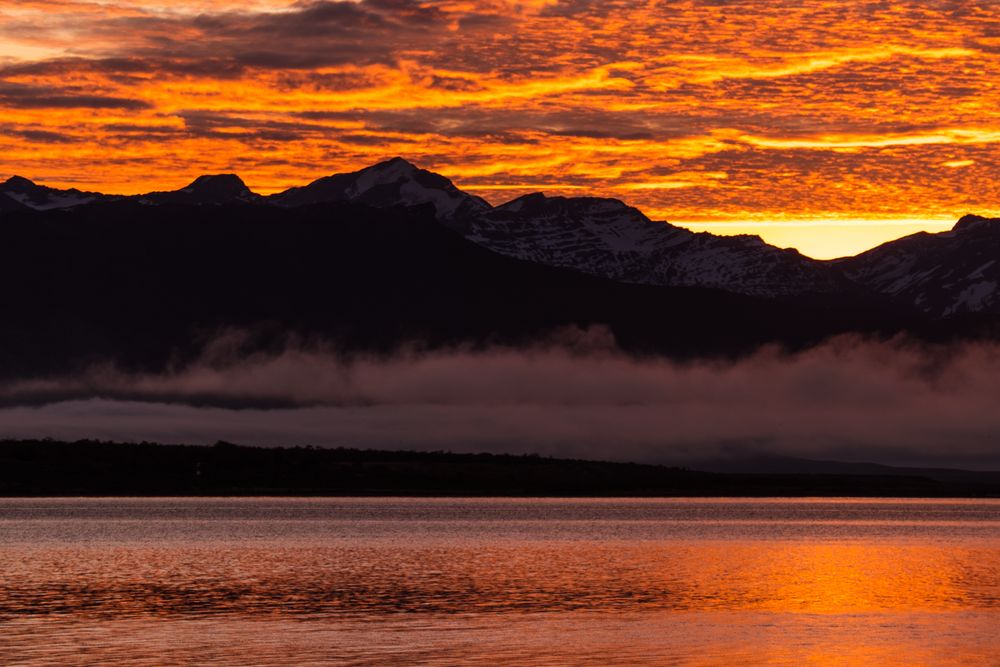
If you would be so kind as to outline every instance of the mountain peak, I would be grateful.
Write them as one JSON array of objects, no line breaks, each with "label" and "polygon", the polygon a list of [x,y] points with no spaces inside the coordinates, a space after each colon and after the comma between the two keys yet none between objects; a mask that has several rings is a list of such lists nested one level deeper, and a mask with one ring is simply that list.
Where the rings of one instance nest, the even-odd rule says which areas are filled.
[{"label": "mountain peak", "polygon": [[199,176],[183,190],[191,192],[211,193],[221,195],[228,195],[233,196],[245,193],[250,193],[249,189],[241,178],[235,174],[229,173],[224,174],[206,175]]},{"label": "mountain peak", "polygon": [[187,186],[179,190],[170,192],[156,192],[141,196],[142,200],[149,203],[195,204],[193,205],[211,204],[248,203],[258,200],[260,196],[252,192],[246,185],[239,176],[229,173],[200,176]]},{"label": "mountain peak", "polygon": [[0,191],[8,197],[27,208],[38,210],[63,209],[89,203],[103,197],[97,193],[89,192],[82,192],[76,188],[66,189],[60,189],[38,184],[22,176],[14,175],[0,185]]},{"label": "mountain peak", "polygon": [[353,183],[346,189],[348,197],[355,198],[376,187],[395,183],[417,181],[421,175],[431,176],[435,182],[430,186],[445,189],[449,186],[454,187],[445,177],[422,170],[410,162],[400,157],[394,158],[375,164],[354,173]]},{"label": "mountain peak", "polygon": [[17,175],[13,175],[2,184],[4,191],[22,191],[26,189],[32,189],[38,187],[33,181],[24,177]]},{"label": "mountain peak", "polygon": [[697,234],[665,222],[653,222],[639,210],[613,198],[548,196],[533,192],[483,213],[470,222],[467,238],[495,252],[527,261],[565,268],[622,282],[660,286],[713,288],[762,297],[776,297],[834,293],[838,288],[838,276],[820,262],[766,244],[757,236],[718,237],[708,233]]},{"label": "mountain peak", "polygon": [[962,232],[977,228],[995,225],[1000,226],[1000,219],[993,219],[973,214],[967,214],[960,218],[952,229],[953,232]]},{"label": "mountain peak", "polygon": [[395,157],[354,172],[336,174],[321,178],[304,187],[296,188],[274,195],[271,201],[283,206],[294,206],[324,202],[349,201],[378,207],[432,205],[439,220],[451,219],[488,210],[490,206],[486,201],[461,191],[446,177],[420,168],[402,157]]},{"label": "mountain peak", "polygon": [[363,170],[375,170],[384,171],[390,169],[401,171],[408,171],[413,172],[421,170],[411,162],[399,156],[397,156],[375,164]]},{"label": "mountain peak", "polygon": [[552,212],[556,211],[565,212],[571,215],[584,213],[603,216],[622,216],[648,222],[648,218],[637,209],[628,205],[620,200],[612,198],[548,196],[543,193],[538,192],[526,194],[500,206],[496,210],[502,213],[513,213],[521,215],[530,213],[541,214],[546,211]]}]

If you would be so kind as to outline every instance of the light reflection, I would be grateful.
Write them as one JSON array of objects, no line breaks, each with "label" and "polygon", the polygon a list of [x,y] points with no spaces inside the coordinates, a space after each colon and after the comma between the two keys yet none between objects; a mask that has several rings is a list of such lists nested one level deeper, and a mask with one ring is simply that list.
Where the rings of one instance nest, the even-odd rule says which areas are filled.
[{"label": "light reflection", "polygon": [[993,501],[804,500],[316,499],[41,499],[0,501],[0,652],[18,665],[68,662],[150,664],[200,662],[211,656],[213,664],[245,664],[248,651],[267,664],[610,664],[989,664],[1000,647],[995,631],[1000,607],[1000,505]]}]

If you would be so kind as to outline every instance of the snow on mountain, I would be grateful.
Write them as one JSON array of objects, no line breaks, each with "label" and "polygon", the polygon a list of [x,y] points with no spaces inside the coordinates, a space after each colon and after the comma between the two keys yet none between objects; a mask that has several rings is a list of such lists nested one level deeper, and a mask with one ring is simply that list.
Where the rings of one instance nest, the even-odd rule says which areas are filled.
[{"label": "snow on mountain", "polygon": [[381,208],[399,205],[410,206],[428,204],[434,205],[437,217],[442,220],[472,215],[490,208],[489,204],[483,200],[459,190],[450,180],[442,176],[419,168],[404,159],[397,157],[355,172],[334,175],[321,178],[306,186],[293,188],[268,198],[268,202],[283,206],[296,206],[326,202],[347,201],[362,203]]},{"label": "snow on mountain", "polygon": [[653,222],[638,210],[614,199],[549,197],[542,194],[530,194],[494,208],[483,199],[464,192],[443,176],[421,169],[401,158],[394,158],[354,172],[332,175],[269,197],[254,194],[236,174],[203,175],[181,190],[126,197],[45,187],[16,175],[0,185],[0,211],[65,209],[92,202],[127,199],[147,204],[235,204],[258,203],[289,207],[328,202],[349,201],[379,207],[432,205],[438,220],[478,244],[499,254],[631,283],[665,286],[707,287],[760,297],[781,297],[808,294],[855,293],[860,290],[881,294],[938,318],[980,312],[1000,314],[1000,220],[965,215],[950,232],[936,234],[920,233],[891,242],[854,257],[824,262],[766,244],[757,236],[721,236],[693,232],[662,222]]},{"label": "snow on mountain", "polygon": [[419,168],[398,157],[355,172],[330,176],[268,198],[269,202],[288,207],[330,201],[351,201],[380,207],[432,204],[439,220],[476,243],[503,255],[628,282],[655,285],[712,287],[761,296],[777,296],[832,291],[838,286],[834,275],[823,263],[767,245],[757,237],[723,237],[694,233],[663,223],[654,223],[637,210],[613,199],[547,197],[541,194],[527,195],[494,209],[485,201],[461,191],[447,178]]},{"label": "snow on mountain", "polygon": [[36,184],[30,180],[19,176],[13,176],[0,185],[0,192],[12,200],[28,208],[42,211],[46,210],[70,208],[92,202],[105,196],[98,193],[86,192],[75,189],[62,190]]},{"label": "snow on mountain", "polygon": [[501,254],[632,283],[666,286],[692,286],[716,288],[757,296],[783,296],[834,291],[840,285],[836,273],[821,262],[805,257],[793,250],[783,250],[766,244],[757,236],[722,237],[704,233],[696,233],[662,222],[653,222],[638,210],[614,199],[548,197],[542,194],[530,194],[464,221],[461,229],[470,240]]},{"label": "snow on mountain", "polygon": [[149,204],[180,204],[211,205],[253,203],[260,201],[263,197],[252,192],[236,174],[201,175],[188,186],[177,191],[149,193],[138,197],[139,201]]},{"label": "snow on mountain", "polygon": [[889,242],[859,255],[833,262],[852,280],[937,317],[979,312],[1000,313],[1000,219],[991,219],[967,214],[950,231],[934,234],[922,232]]},{"label": "snow on mountain", "polygon": [[0,213],[16,211],[29,210],[29,208],[15,199],[4,193],[0,193]]}]

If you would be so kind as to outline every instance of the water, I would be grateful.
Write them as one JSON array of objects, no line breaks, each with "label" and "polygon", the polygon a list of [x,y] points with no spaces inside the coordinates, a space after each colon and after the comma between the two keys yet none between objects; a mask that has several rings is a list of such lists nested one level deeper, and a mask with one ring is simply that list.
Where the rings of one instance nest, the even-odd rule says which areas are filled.
[{"label": "water", "polygon": [[321,665],[495,665],[1000,664],[1000,501],[836,500],[229,499],[0,499],[0,665],[124,664]]}]

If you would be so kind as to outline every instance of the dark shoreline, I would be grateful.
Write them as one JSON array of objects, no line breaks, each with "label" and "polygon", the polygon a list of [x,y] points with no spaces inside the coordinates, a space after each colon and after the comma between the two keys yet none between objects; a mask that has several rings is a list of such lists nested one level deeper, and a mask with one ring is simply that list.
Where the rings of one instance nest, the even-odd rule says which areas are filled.
[{"label": "dark shoreline", "polygon": [[714,473],[655,465],[508,455],[314,448],[258,448],[219,443],[214,446],[171,445],[91,441],[67,442],[33,440],[0,442],[0,497],[94,497],[98,496],[167,497],[279,496],[516,497],[813,497],[1000,498],[1000,482],[994,474],[967,473],[964,479],[937,479],[910,471],[893,474]]}]

